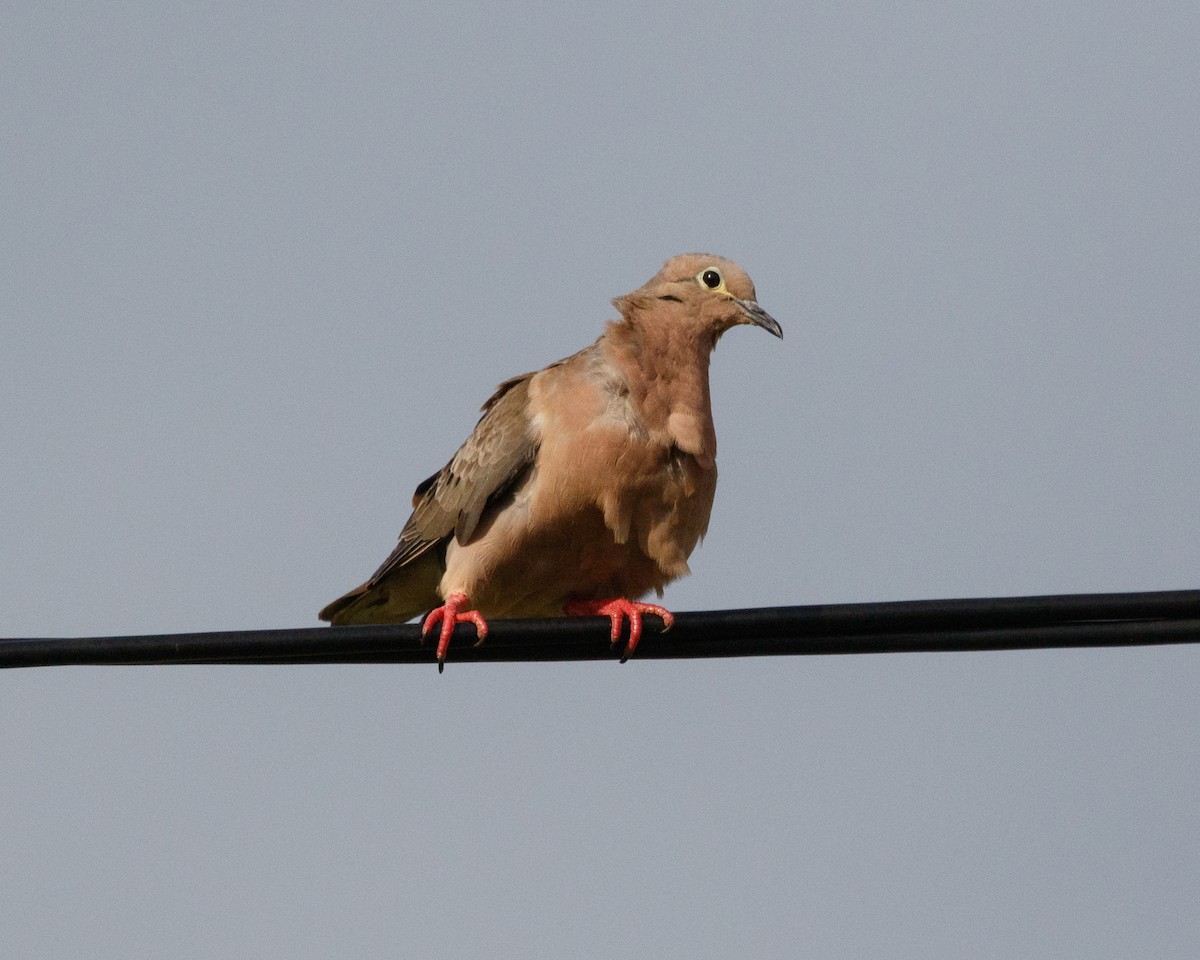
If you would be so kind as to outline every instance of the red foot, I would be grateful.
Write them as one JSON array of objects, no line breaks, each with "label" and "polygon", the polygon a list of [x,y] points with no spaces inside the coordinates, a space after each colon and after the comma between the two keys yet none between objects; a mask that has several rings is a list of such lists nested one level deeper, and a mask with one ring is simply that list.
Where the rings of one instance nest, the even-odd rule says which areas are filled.
[{"label": "red foot", "polygon": [[630,625],[629,638],[623,655],[620,662],[624,663],[634,652],[640,639],[642,630],[642,615],[647,613],[659,616],[663,622],[663,632],[671,628],[674,621],[673,615],[666,609],[658,605],[628,600],[621,598],[608,600],[579,600],[569,601],[564,607],[564,612],[570,616],[600,615],[609,616],[611,623],[611,638],[614,645],[620,640],[623,618],[628,617]]},{"label": "red foot", "polygon": [[422,628],[422,636],[426,636],[440,619],[441,625],[436,653],[438,662],[439,674],[444,668],[444,662],[451,638],[456,624],[462,622],[470,622],[475,625],[479,643],[487,637],[488,629],[486,621],[478,611],[470,610],[460,612],[460,608],[467,603],[467,595],[460,593],[451,593],[446,596],[444,605],[433,609],[425,618]]}]

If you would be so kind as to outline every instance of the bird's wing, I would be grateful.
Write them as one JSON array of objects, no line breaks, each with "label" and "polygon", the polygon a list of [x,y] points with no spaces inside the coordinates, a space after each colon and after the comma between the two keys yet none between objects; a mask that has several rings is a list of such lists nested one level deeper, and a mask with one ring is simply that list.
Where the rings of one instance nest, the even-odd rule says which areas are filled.
[{"label": "bird's wing", "polygon": [[539,446],[529,410],[529,383],[534,374],[530,373],[503,382],[482,408],[483,412],[474,430],[447,465],[416,487],[413,499],[414,510],[401,533],[396,548],[369,580],[368,585],[375,585],[391,571],[410,562],[452,535],[461,543],[469,542],[487,505],[507,493],[533,461]]}]

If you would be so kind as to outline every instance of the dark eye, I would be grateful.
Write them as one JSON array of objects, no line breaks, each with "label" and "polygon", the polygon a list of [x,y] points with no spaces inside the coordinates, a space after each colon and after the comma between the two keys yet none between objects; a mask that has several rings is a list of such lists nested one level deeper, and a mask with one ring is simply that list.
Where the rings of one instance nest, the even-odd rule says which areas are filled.
[{"label": "dark eye", "polygon": [[701,274],[700,279],[703,284],[710,289],[715,289],[722,285],[722,279],[720,273],[714,269],[707,269]]}]

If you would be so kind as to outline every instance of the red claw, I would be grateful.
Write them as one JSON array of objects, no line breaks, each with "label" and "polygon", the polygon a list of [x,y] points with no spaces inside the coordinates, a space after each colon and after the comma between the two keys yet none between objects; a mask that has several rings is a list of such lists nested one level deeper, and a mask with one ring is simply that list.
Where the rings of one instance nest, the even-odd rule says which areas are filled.
[{"label": "red claw", "polygon": [[611,640],[614,645],[620,640],[623,618],[628,618],[630,623],[629,638],[621,660],[622,664],[633,654],[641,637],[642,629],[642,615],[647,613],[659,616],[663,622],[663,632],[671,628],[674,621],[673,615],[662,606],[619,598],[607,600],[579,600],[569,601],[563,609],[568,616],[583,616],[600,615],[609,616],[611,623]]},{"label": "red claw", "polygon": [[476,610],[459,611],[467,602],[467,595],[460,593],[451,593],[445,597],[445,603],[429,612],[423,622],[422,637],[428,634],[436,623],[440,620],[441,624],[436,655],[440,674],[444,668],[444,662],[455,626],[461,622],[472,622],[476,628],[478,642],[482,642],[487,636],[488,626],[482,615]]}]

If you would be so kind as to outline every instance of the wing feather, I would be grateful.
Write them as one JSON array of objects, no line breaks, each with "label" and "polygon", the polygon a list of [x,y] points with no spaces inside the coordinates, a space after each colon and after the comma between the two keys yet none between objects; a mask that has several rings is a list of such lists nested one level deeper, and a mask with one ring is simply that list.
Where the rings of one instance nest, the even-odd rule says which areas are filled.
[{"label": "wing feather", "polygon": [[413,498],[413,512],[401,532],[397,546],[367,583],[373,586],[397,566],[403,566],[453,535],[461,544],[469,542],[489,504],[506,493],[532,463],[537,453],[538,444],[529,410],[529,381],[535,374],[529,373],[503,382],[484,405],[475,429],[443,469],[418,485]]}]

